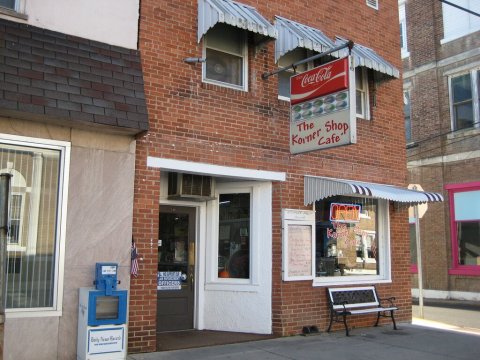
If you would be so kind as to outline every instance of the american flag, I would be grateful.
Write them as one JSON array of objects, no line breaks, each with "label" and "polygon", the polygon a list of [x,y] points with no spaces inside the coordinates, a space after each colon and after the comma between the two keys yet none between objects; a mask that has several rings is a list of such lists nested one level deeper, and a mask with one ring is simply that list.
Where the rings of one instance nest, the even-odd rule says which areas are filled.
[{"label": "american flag", "polygon": [[138,262],[138,257],[137,249],[135,243],[135,242],[132,238],[131,253],[131,275],[132,275],[137,278],[138,274],[139,267]]}]

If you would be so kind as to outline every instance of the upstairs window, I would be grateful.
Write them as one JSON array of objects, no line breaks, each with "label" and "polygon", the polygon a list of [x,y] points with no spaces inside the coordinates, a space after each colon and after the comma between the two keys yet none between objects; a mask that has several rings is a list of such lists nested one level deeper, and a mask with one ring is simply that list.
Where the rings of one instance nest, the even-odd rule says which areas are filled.
[{"label": "upstairs window", "polygon": [[479,70],[471,70],[470,72],[455,76],[453,76],[449,79],[450,91],[451,116],[452,120],[452,130],[459,130],[474,127],[479,127],[479,83],[480,81]]},{"label": "upstairs window", "polygon": [[247,48],[246,35],[245,31],[223,24],[217,24],[213,29],[209,30],[205,38],[204,57],[207,59],[203,66],[203,81],[220,85],[241,89],[246,91],[247,87]]},{"label": "upstairs window", "polygon": [[[480,17],[474,15],[469,13],[464,10],[457,8],[446,3],[442,3],[442,8],[444,32],[444,37],[441,43],[444,43],[480,30]],[[476,0],[450,0],[450,2],[463,8],[480,14],[480,1]]]},{"label": "upstairs window", "polygon": [[15,10],[16,4],[16,0],[0,0],[0,7],[3,7],[8,9]]},{"label": "upstairs window", "polygon": [[404,108],[404,116],[405,130],[406,142],[408,143],[412,142],[412,133],[411,112],[411,106],[410,95],[410,91],[407,90],[403,92]]},{"label": "upstairs window", "polygon": [[405,3],[403,0],[403,2],[399,4],[399,14],[400,32],[400,36],[401,54],[402,58],[408,57],[409,55],[407,44],[407,25],[406,18]]},{"label": "upstairs window", "polygon": [[362,67],[356,67],[355,72],[356,82],[355,80],[356,88],[356,111],[357,117],[368,120],[370,119],[369,102],[368,82],[367,69]]}]

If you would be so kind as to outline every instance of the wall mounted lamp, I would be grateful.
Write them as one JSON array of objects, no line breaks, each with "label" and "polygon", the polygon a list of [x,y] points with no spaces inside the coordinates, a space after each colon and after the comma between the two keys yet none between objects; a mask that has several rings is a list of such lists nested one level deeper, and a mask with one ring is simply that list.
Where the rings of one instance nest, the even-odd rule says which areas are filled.
[{"label": "wall mounted lamp", "polygon": [[188,58],[184,58],[183,61],[190,64],[201,63],[206,62],[206,58],[192,57],[186,57]]}]

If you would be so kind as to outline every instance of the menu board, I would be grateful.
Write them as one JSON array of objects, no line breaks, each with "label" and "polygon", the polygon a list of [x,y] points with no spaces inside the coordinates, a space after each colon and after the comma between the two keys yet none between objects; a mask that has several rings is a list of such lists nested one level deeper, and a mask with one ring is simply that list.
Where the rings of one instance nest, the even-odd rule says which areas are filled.
[{"label": "menu board", "polygon": [[288,227],[288,269],[288,277],[298,277],[311,276],[312,270],[312,225],[299,225],[289,224]]}]

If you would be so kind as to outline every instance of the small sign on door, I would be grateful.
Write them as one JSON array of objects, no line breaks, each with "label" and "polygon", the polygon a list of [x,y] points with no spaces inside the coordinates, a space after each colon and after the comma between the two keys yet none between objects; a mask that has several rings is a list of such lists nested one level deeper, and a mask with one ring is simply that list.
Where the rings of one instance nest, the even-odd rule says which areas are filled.
[{"label": "small sign on door", "polygon": [[183,273],[179,271],[177,272],[157,272],[157,290],[180,290],[181,288],[181,281],[184,280],[185,275],[181,274]]}]

